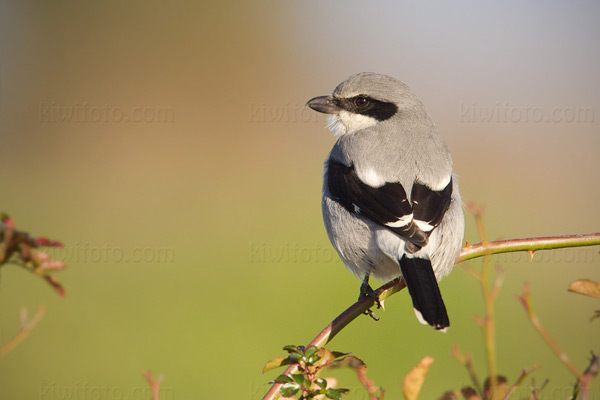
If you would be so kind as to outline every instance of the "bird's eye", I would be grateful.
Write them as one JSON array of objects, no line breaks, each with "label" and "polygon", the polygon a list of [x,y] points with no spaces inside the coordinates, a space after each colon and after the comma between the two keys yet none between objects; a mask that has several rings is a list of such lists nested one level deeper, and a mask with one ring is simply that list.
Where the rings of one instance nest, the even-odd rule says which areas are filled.
[{"label": "bird's eye", "polygon": [[367,97],[363,96],[359,96],[354,99],[354,103],[356,107],[360,108],[364,108],[365,107],[369,104],[369,100]]}]

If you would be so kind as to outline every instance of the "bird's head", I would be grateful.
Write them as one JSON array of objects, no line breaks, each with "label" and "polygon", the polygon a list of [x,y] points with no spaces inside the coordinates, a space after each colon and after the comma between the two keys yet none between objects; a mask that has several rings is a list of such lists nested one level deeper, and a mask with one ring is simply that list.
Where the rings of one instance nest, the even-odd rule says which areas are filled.
[{"label": "bird's head", "polygon": [[423,106],[407,85],[390,76],[374,73],[365,72],[353,75],[337,86],[331,96],[319,96],[308,101],[305,105],[318,112],[329,114],[328,123],[329,128],[336,137],[356,132],[376,125],[383,122],[418,114],[422,116],[427,114]]}]

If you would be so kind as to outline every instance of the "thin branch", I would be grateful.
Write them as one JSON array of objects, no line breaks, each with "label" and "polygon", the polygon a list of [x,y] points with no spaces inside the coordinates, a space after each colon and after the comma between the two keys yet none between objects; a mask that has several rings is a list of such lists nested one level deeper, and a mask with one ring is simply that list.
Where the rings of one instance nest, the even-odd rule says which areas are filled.
[{"label": "thin branch", "polygon": [[529,284],[525,282],[523,295],[518,298],[525,309],[530,320],[540,335],[557,356],[573,374],[574,374],[578,381],[581,379],[582,375],[581,371],[574,365],[567,355],[550,336],[545,330],[534,311],[531,301],[529,290]]},{"label": "thin branch", "polygon": [[463,268],[476,279],[480,282],[481,281],[481,277],[480,273],[466,262],[465,261],[462,265]]},{"label": "thin branch", "polygon": [[508,400],[510,397],[517,389],[528,375],[539,368],[538,366],[535,366],[531,368],[533,369],[528,370],[524,369],[521,374],[520,376],[507,393],[505,397],[504,396],[504,400]]},{"label": "thin branch", "polygon": [[[57,280],[54,276],[47,273],[42,269],[38,268],[36,269],[31,267],[25,263],[21,261],[14,260],[14,261],[7,262],[4,264],[0,264],[0,266],[10,264],[18,266],[35,275],[42,278],[57,292],[60,297],[65,297],[66,293],[64,288]],[[59,269],[63,269],[67,266],[61,263],[62,265]]]},{"label": "thin branch", "polygon": [[519,239],[504,240],[488,242],[483,242],[478,244],[463,248],[457,261],[458,263],[475,258],[482,257],[487,253],[492,254],[498,254],[510,252],[548,250],[561,248],[578,247],[600,245],[600,233],[592,233],[590,234],[583,234],[548,237],[542,237]]},{"label": "thin branch", "polygon": [[599,364],[599,358],[593,352],[591,355],[590,363],[582,376],[578,381],[576,385],[574,390],[574,394],[573,398],[575,399],[578,392],[581,393],[581,400],[588,400],[589,396],[589,388],[593,379],[598,375],[600,367]]},{"label": "thin branch", "polygon": [[493,300],[497,298],[499,291],[504,281],[505,271],[500,266],[496,266],[497,274],[492,287],[490,294]]},{"label": "thin branch", "polygon": [[[369,297],[363,297],[347,309],[337,317],[320,332],[306,347],[314,346],[321,347],[328,343],[347,325],[374,305],[374,301]],[[403,280],[395,279],[380,287],[376,291],[379,296],[380,301],[405,288],[405,284]],[[279,398],[279,388],[281,384],[274,384],[263,398],[263,400],[270,400]],[[291,365],[282,373],[288,376],[295,373],[297,369],[296,365]]]},{"label": "thin branch", "polygon": [[528,400],[540,400],[539,396],[544,389],[548,385],[549,381],[547,378],[542,385],[538,388],[535,387],[535,382],[532,378],[531,394]]},{"label": "thin branch", "polygon": [[[369,400],[384,400],[385,390],[375,385],[375,383],[366,376],[367,369],[366,365],[362,361],[359,363],[354,363],[358,366],[352,366],[352,362],[350,358],[349,365],[354,371],[357,375],[357,377],[363,386],[367,391],[369,396]],[[377,396],[378,390],[380,395],[379,397]]]},{"label": "thin branch", "polygon": [[483,390],[478,378],[473,364],[471,355],[468,352],[465,356],[459,351],[458,345],[455,344],[452,349],[451,355],[458,360],[459,363],[463,364],[466,368],[469,374],[475,389],[479,394],[482,399],[483,397]]},{"label": "thin branch", "polygon": [[[498,400],[498,395],[497,387],[498,385],[498,380],[496,354],[495,325],[494,312],[494,301],[502,280],[500,273],[492,286],[490,283],[490,279],[492,260],[490,251],[483,252],[484,259],[482,268],[479,279],[484,299],[485,316],[482,320],[482,327],[486,351],[487,365],[489,380],[489,396],[481,396],[493,400]],[[476,209],[472,206],[471,210],[474,215],[478,231],[482,244],[488,244],[487,235],[483,218],[483,212],[482,208]]]},{"label": "thin branch", "polygon": [[[573,247],[600,245],[600,233],[587,234],[507,240],[480,243],[463,248],[457,259],[457,263],[483,256],[511,252],[546,250]],[[331,341],[343,328],[375,304],[370,298],[364,297],[348,308],[321,331],[308,345],[321,347]],[[380,287],[377,292],[382,300],[405,288],[404,280],[396,279]],[[274,384],[264,396],[262,400],[273,400],[278,398],[281,384]],[[291,366],[285,370],[284,374],[291,374],[295,372],[295,368]]]},{"label": "thin branch", "polygon": [[151,389],[152,395],[152,400],[159,400],[160,384],[161,386],[162,380],[162,376],[157,377],[159,378],[154,379],[153,377],[153,373],[150,369],[142,374],[143,378],[146,380],[149,385]]},{"label": "thin branch", "polygon": [[28,335],[37,324],[44,316],[45,312],[45,305],[40,305],[36,314],[31,320],[27,321],[26,315],[26,311],[27,310],[23,309],[21,317],[21,328],[19,332],[11,339],[6,343],[0,347],[0,359],[5,355],[11,350],[20,344]]}]

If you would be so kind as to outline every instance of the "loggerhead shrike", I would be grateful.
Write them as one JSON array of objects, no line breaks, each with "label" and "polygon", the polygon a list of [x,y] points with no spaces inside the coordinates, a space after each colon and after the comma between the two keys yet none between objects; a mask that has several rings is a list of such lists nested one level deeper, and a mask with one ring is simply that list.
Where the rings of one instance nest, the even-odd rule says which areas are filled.
[{"label": "loggerhead shrike", "polygon": [[361,295],[378,297],[368,283],[370,275],[381,281],[388,281],[402,276],[406,282],[416,315],[421,323],[430,325],[438,330],[445,330],[450,324],[437,281],[450,273],[461,248],[464,230],[464,219],[457,181],[449,151],[422,103],[405,84],[389,76],[373,73],[360,73],[352,76],[337,86],[332,95],[313,98],[306,103],[313,110],[328,114],[328,127],[338,139],[325,163],[322,205],[324,221],[329,238],[347,268],[362,280]]}]

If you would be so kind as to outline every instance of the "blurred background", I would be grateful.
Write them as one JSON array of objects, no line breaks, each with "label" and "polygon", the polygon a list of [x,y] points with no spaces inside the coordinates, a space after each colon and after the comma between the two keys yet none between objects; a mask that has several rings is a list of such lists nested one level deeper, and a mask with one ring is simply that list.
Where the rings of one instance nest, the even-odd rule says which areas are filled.
[{"label": "blurred background", "polygon": [[[2,1],[0,11],[0,211],[8,212],[20,229],[65,242],[65,249],[50,252],[69,266],[57,276],[68,292],[61,299],[44,281],[13,265],[2,266],[0,286],[0,344],[17,334],[21,306],[33,313],[41,303],[47,305],[46,316],[24,342],[0,360],[0,399],[150,399],[141,373],[149,368],[164,376],[162,399],[260,399],[277,373],[260,374],[266,361],[281,354],[284,344],[305,344],[333,318],[356,299],[359,283],[344,267],[330,246],[321,219],[320,202],[323,161],[334,142],[322,116],[303,108],[309,98],[330,93],[339,82],[359,71],[378,71],[406,82],[426,105],[452,152],[464,200],[482,205],[490,239],[597,232],[599,228],[600,110],[600,3],[593,1],[561,2],[508,2],[492,5],[469,1],[413,3],[386,1],[331,1],[183,2],[52,2]],[[566,398],[575,379],[539,338],[516,299],[526,281],[530,282],[534,305],[544,326],[580,369],[586,368],[590,350],[599,351],[598,322],[588,322],[599,302],[565,291],[569,283],[580,278],[599,279],[600,253],[593,248],[537,252],[532,263],[526,253],[495,258],[507,273],[497,304],[498,368],[513,383],[523,368],[540,367],[532,376],[538,386],[547,378],[546,398]],[[389,298],[377,324],[365,316],[354,322],[329,344],[331,349],[352,352],[369,364],[369,377],[387,390],[386,398],[401,398],[401,378],[426,354],[435,358],[420,398],[429,399],[469,383],[468,373],[450,354],[453,343],[472,354],[481,379],[486,376],[483,343],[473,315],[483,313],[480,285],[461,265],[440,284],[453,326],[445,336],[417,323],[406,291]],[[351,373],[336,373],[357,399],[368,398]],[[472,217],[467,215],[466,241],[479,242]]]}]

